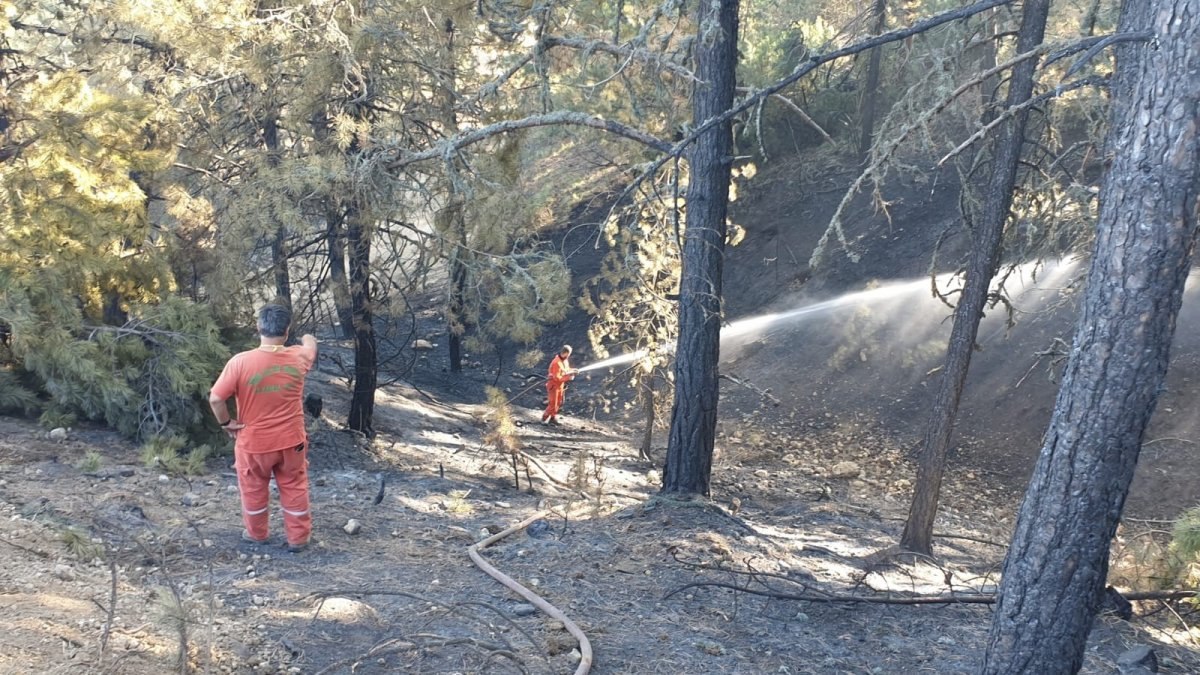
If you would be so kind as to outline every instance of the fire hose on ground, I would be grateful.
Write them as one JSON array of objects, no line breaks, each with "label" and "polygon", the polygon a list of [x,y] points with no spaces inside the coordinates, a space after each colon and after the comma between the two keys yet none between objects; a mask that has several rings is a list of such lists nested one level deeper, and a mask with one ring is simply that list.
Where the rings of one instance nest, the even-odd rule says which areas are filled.
[{"label": "fire hose on ground", "polygon": [[515,533],[523,530],[532,523],[546,516],[548,512],[541,511],[523,521],[468,547],[467,551],[470,558],[480,569],[523,598],[552,618],[562,623],[568,632],[577,640],[581,657],[574,675],[588,675],[592,663],[593,655],[590,643],[580,628],[560,610],[487,562],[482,556],[479,551]]}]

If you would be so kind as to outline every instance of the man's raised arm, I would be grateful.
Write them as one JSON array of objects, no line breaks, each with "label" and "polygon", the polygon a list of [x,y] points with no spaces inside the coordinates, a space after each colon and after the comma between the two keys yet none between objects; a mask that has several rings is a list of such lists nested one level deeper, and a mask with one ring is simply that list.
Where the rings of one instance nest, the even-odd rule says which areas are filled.
[{"label": "man's raised arm", "polygon": [[311,360],[315,363],[318,350],[318,341],[312,334],[304,334],[300,339],[302,346],[310,355]]}]

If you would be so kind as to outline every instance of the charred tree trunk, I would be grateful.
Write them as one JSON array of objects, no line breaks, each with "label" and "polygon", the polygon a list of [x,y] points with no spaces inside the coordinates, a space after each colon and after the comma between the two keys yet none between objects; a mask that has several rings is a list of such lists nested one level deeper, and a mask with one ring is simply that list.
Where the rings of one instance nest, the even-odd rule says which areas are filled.
[{"label": "charred tree trunk", "polygon": [[[283,222],[278,222],[271,242],[272,262],[276,293],[276,301],[291,309],[292,303],[290,277],[288,264],[290,256],[286,245],[287,236],[286,227]],[[267,114],[262,130],[264,142],[267,152],[267,161],[270,167],[277,167],[280,161],[279,152],[278,126],[276,113]]]},{"label": "charred tree trunk", "polygon": [[1148,423],[1165,377],[1176,320],[1196,238],[1200,192],[1200,0],[1127,0],[1118,31],[1126,34],[1145,30],[1156,37],[1153,43],[1130,43],[1118,50],[1108,153],[1113,160],[1104,181],[1095,247],[1071,353],[1044,444],[1020,513],[1007,558],[982,670],[984,674],[1074,673],[1081,667],[1085,644],[1106,581],[1109,552]]},{"label": "charred tree trunk", "polygon": [[1101,0],[1093,0],[1088,10],[1085,14],[1081,24],[1081,34],[1085,36],[1090,37],[1094,35],[1100,7]]},{"label": "charred tree trunk", "polygon": [[[443,216],[446,220],[445,229],[451,240],[452,248],[449,263],[450,286],[447,307],[447,337],[449,366],[451,373],[461,373],[463,354],[462,346],[463,336],[466,332],[465,299],[467,277],[466,252],[467,234],[462,199],[455,185],[456,177],[451,174],[448,187],[448,202]],[[445,18],[444,31],[446,35],[445,52],[443,56],[445,79],[442,89],[442,114],[447,134],[452,136],[458,133],[459,129],[454,103],[457,74],[454,41],[456,31],[453,19]]]},{"label": "charred tree trunk", "polygon": [[371,231],[353,209],[347,218],[347,239],[350,263],[349,275],[351,303],[353,311],[354,343],[354,380],[348,425],[350,429],[361,432],[369,437],[373,435],[373,413],[378,364],[376,337],[374,331],[370,281]]},{"label": "charred tree trunk", "polygon": [[[675,364],[676,383],[662,493],[682,495],[708,495],[719,393],[718,366],[722,307],[721,297],[732,144],[732,129],[727,121],[717,125],[697,139],[688,156],[691,179],[686,195],[687,210],[680,298],[679,331]],[[738,27],[738,0],[721,0],[696,3],[697,40],[694,52],[697,82],[692,94],[693,121],[696,126],[730,108],[734,99]]]},{"label": "charred tree trunk", "polygon": [[[983,39],[979,47],[981,51],[978,66],[980,72],[985,72],[997,66],[998,20],[999,10],[992,10],[983,15],[983,26],[981,30]],[[981,123],[985,125],[993,121],[999,112],[997,102],[1002,80],[1001,74],[997,73],[985,79],[979,86],[980,95]]]},{"label": "charred tree trunk", "polygon": [[354,335],[354,311],[348,284],[346,268],[346,247],[344,227],[344,217],[341,211],[330,202],[326,206],[326,243],[329,261],[329,283],[341,336],[348,339]]},{"label": "charred tree trunk", "polygon": [[[867,77],[862,100],[862,107],[860,112],[861,132],[858,153],[860,164],[866,164],[873,142],[879,95],[882,47],[876,47],[870,51],[868,62]],[[886,27],[887,0],[875,0],[873,6],[873,35],[881,35]]]},{"label": "charred tree trunk", "polygon": [[654,427],[656,422],[656,397],[655,378],[653,373],[642,382],[642,390],[641,394],[643,401],[645,424],[642,440],[639,450],[639,459],[652,460],[651,453]]},{"label": "charred tree trunk", "polygon": [[[932,534],[946,458],[961,395],[967,374],[990,284],[998,265],[1005,222],[1008,218],[1023,142],[1028,113],[1026,109],[1001,126],[1003,130],[997,141],[992,164],[993,168],[984,197],[984,208],[975,231],[963,290],[956,307],[946,360],[922,448],[912,503],[900,543],[903,549],[927,555],[932,555]],[[1048,11],[1049,0],[1026,0],[1017,42],[1017,53],[1029,51],[1042,42]],[[1033,90],[1036,59],[1030,59],[1013,68],[1006,104],[1010,107],[1029,100]]]},{"label": "charred tree trunk", "polygon": [[[450,369],[452,373],[460,373],[462,369],[462,338],[466,330],[465,309],[465,295],[467,275],[467,267],[462,258],[464,252],[460,249],[453,254],[450,261],[450,293],[447,316],[448,342]],[[455,215],[460,224],[463,220],[461,210]]]},{"label": "charred tree trunk", "polygon": [[[326,243],[329,261],[329,281],[341,338],[351,338],[354,334],[354,316],[346,269],[346,239],[345,228],[346,218],[345,209],[336,197],[326,197],[324,205],[326,228]],[[316,139],[322,143],[328,142],[330,134],[328,110],[320,109],[312,114],[310,121]]]}]

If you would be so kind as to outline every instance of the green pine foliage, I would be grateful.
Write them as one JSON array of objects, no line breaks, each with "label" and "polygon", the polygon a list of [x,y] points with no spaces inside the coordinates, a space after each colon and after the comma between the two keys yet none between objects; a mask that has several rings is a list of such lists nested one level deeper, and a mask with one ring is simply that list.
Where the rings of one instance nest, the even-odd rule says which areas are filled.
[{"label": "green pine foliage", "polygon": [[23,385],[17,377],[11,370],[0,368],[0,413],[19,412],[29,414],[36,410],[39,404],[36,394],[30,389]]},{"label": "green pine foliage", "polygon": [[1168,548],[1170,572],[1169,577],[1178,583],[1194,588],[1200,587],[1200,507],[1195,507],[1184,512],[1175,523],[1172,530],[1172,540]]},{"label": "green pine foliage", "polygon": [[130,319],[122,326],[84,324],[81,316],[75,326],[51,326],[26,316],[13,323],[14,356],[36,380],[53,405],[44,424],[70,427],[76,416],[105,423],[129,437],[145,437],[170,431],[195,435],[213,433],[210,416],[206,414],[206,392],[230,354],[220,340],[217,326],[205,308],[179,298],[169,298],[158,304],[131,308]]},{"label": "green pine foliage", "polygon": [[[75,416],[101,421],[132,437],[175,431],[194,431],[203,427],[203,395],[228,354],[206,309],[172,296],[174,288],[161,231],[151,224],[145,185],[170,164],[173,155],[157,109],[150,100],[66,70],[8,89],[21,113],[10,133],[22,146],[20,153],[0,165],[0,319],[9,338],[0,358],[4,408],[33,408],[31,394],[43,394],[51,403],[44,423],[69,427]],[[14,371],[24,373],[28,382],[12,383]]]},{"label": "green pine foliage", "polygon": [[514,455],[520,451],[521,443],[513,415],[511,406],[504,391],[496,387],[487,387],[487,403],[490,413],[484,441],[500,453]]},{"label": "green pine foliage", "polygon": [[43,429],[52,430],[58,428],[72,428],[78,421],[78,416],[74,413],[64,409],[57,405],[52,404],[39,416],[38,423]]},{"label": "green pine foliage", "polygon": [[91,561],[103,557],[104,550],[102,546],[93,541],[87,533],[71,528],[65,528],[59,532],[59,538],[68,552],[79,561]]},{"label": "green pine foliage", "polygon": [[89,450],[79,461],[76,466],[82,473],[93,473],[99,470],[103,463],[103,457],[97,450]]},{"label": "green pine foliage", "polygon": [[[651,187],[642,191],[637,202],[627,210],[606,222],[604,232],[610,251],[605,257],[599,274],[586,283],[587,293],[580,303],[593,317],[588,340],[599,358],[642,350],[645,354],[630,368],[621,369],[619,374],[633,391],[643,394],[658,383],[671,381],[671,351],[678,337],[677,298],[681,268],[679,237],[683,231],[685,215],[680,212],[677,230],[676,216],[667,200],[679,195],[677,207],[682,210],[687,175],[663,170]],[[618,397],[605,397],[604,404],[606,410]],[[665,412],[669,397],[659,402]]]}]

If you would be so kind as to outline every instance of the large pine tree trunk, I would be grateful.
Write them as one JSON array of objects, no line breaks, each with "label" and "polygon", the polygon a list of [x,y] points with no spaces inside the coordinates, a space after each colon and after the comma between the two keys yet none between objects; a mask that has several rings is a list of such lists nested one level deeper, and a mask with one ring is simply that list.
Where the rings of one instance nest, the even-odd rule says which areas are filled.
[{"label": "large pine tree trunk", "polygon": [[[870,51],[868,62],[867,75],[860,113],[861,132],[858,153],[860,163],[866,164],[873,143],[880,87],[881,62],[883,47],[876,47]],[[873,35],[883,34],[886,25],[887,0],[874,0],[873,9]]]},{"label": "large pine tree trunk", "polygon": [[[913,498],[900,543],[903,549],[927,555],[932,555],[932,534],[947,453],[962,393],[991,281],[997,269],[1005,225],[1007,221],[1021,153],[1028,114],[1027,109],[1016,114],[1003,127],[993,158],[993,168],[984,197],[984,209],[975,229],[963,290],[955,310],[945,364],[922,446]],[[1042,43],[1050,0],[1026,0],[1017,42],[1017,53],[1024,53]],[[1013,69],[1007,98],[1009,108],[1031,98],[1037,59],[1028,59]]]},{"label": "large pine tree trunk", "polygon": [[1113,93],[1113,120],[1107,146],[1112,163],[1104,181],[1096,242],[1074,343],[1044,444],[1020,513],[1006,561],[982,673],[1075,673],[1081,666],[1085,643],[1106,580],[1109,551],[1140,450],[1168,365],[1169,350],[1197,231],[1200,180],[1200,0],[1126,0],[1119,33],[1149,30],[1155,42],[1120,47]]},{"label": "large pine tree trunk", "polygon": [[373,413],[378,367],[376,338],[373,323],[373,311],[370,293],[370,265],[371,233],[368,225],[362,222],[357,213],[351,212],[347,218],[347,239],[350,261],[350,291],[353,314],[354,340],[354,383],[348,424],[349,428],[369,436],[373,435]]},{"label": "large pine tree trunk", "polygon": [[[719,393],[718,366],[722,313],[721,300],[728,193],[732,155],[731,129],[728,122],[717,125],[697,139],[689,154],[690,183],[686,195],[687,212],[680,299],[679,330],[675,363],[676,385],[662,492],[680,495],[708,495]],[[698,125],[730,108],[734,99],[738,25],[738,0],[718,0],[696,3],[697,35],[695,54],[696,74],[700,82],[692,93],[693,122]]]}]

